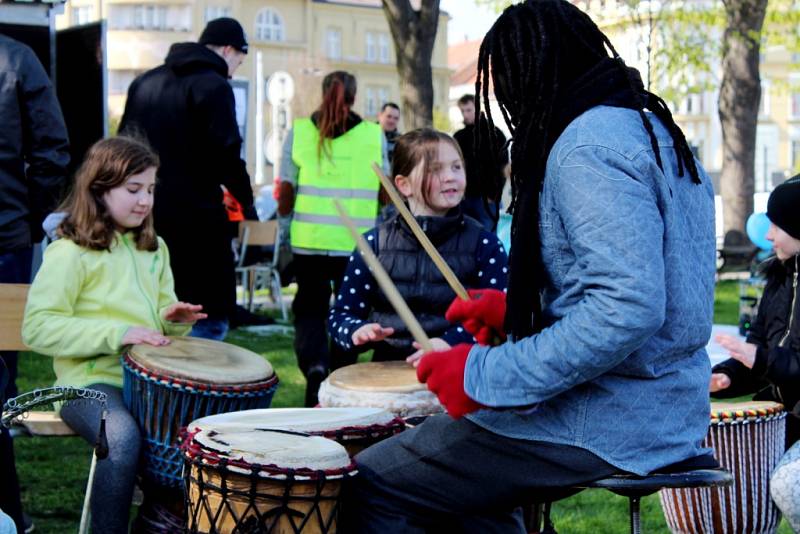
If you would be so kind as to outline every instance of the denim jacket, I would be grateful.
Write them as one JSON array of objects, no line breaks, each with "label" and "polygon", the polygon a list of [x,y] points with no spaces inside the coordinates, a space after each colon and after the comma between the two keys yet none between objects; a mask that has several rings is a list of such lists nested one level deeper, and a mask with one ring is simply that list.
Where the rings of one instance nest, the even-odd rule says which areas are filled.
[{"label": "denim jacket", "polygon": [[547,279],[542,297],[546,327],[536,335],[492,348],[475,346],[468,356],[464,386],[470,397],[487,406],[501,408],[478,411],[467,417],[478,425],[503,436],[565,444],[587,449],[618,468],[641,475],[707,451],[700,446],[709,426],[709,392],[710,365],[705,348],[712,326],[715,260],[714,202],[711,179],[699,168],[702,184],[695,184],[687,172],[679,178],[672,139],[658,119],[649,114],[658,140],[664,171],[658,168],[648,135],[636,111],[599,105],[574,120],[559,137],[548,158],[539,208],[542,255]]}]

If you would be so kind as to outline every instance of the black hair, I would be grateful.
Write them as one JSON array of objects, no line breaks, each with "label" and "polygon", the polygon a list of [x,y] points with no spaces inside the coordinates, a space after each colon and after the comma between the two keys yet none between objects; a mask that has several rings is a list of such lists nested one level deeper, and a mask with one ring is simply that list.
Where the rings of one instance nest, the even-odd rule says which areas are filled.
[{"label": "black hair", "polygon": [[475,103],[475,96],[471,94],[463,94],[457,101],[457,105],[461,106],[470,103]]},{"label": "black hair", "polygon": [[512,179],[512,200],[509,210],[513,214],[506,331],[518,340],[542,329],[540,294],[545,278],[541,257],[539,229],[539,196],[544,177],[547,158],[554,142],[566,124],[556,124],[557,101],[573,83],[602,62],[612,62],[611,70],[627,79],[631,101],[624,106],[637,110],[650,139],[658,166],[663,170],[662,161],[652,123],[644,112],[645,108],[653,112],[665,126],[673,138],[680,177],[687,169],[694,183],[701,183],[689,146],[662,98],[644,90],[637,73],[625,65],[607,37],[586,14],[566,0],[528,0],[507,8],[486,35],[480,47],[476,85],[476,122],[481,116],[480,106],[483,101],[489,123],[488,135],[494,137],[494,124],[489,107],[490,75],[499,108],[514,140],[511,149]]},{"label": "black hair", "polygon": [[398,111],[400,111],[399,107],[396,103],[392,102],[387,102],[383,104],[381,108],[381,112],[385,111],[389,107],[394,109]]}]

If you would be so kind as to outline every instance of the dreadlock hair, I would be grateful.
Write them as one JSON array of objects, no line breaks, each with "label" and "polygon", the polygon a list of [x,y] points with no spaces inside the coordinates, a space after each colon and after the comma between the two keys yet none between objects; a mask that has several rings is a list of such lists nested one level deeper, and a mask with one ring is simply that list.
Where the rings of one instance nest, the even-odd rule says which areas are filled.
[{"label": "dreadlock hair", "polygon": [[566,0],[529,0],[506,9],[485,36],[479,52],[476,86],[476,122],[481,116],[481,100],[486,109],[489,137],[494,138],[494,122],[489,109],[489,93],[490,75],[501,114],[513,137],[511,160],[512,201],[508,211],[514,214],[511,231],[510,274],[505,330],[518,340],[542,329],[540,293],[545,276],[541,258],[539,227],[539,198],[550,148],[561,131],[553,124],[557,101],[577,79],[602,61],[613,61],[624,75],[634,95],[630,107],[637,110],[650,139],[658,166],[663,169],[654,128],[643,109],[649,109],[666,127],[674,141],[680,177],[686,168],[695,184],[700,181],[691,150],[663,100],[643,88],[637,74],[626,66],[607,37],[586,14]]},{"label": "dreadlock hair", "polygon": [[318,110],[319,116],[317,126],[319,131],[318,155],[324,150],[328,142],[335,137],[336,131],[341,132],[345,130],[350,109],[354,103],[357,87],[357,83],[354,76],[344,71],[333,71],[325,76],[322,83],[322,101]]}]

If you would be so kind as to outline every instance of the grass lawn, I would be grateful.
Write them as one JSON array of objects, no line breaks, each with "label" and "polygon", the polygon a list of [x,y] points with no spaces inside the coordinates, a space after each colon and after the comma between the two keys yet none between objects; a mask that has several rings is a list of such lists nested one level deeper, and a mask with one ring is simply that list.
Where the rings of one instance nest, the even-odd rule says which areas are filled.
[{"label": "grass lawn", "polygon": [[[36,532],[58,534],[77,531],[91,452],[90,447],[77,438],[20,438],[15,443],[17,464],[22,487],[24,507],[36,523]],[[598,532],[621,533],[628,531],[627,499],[599,490],[589,490],[553,505],[553,517],[557,530],[562,534],[593,534]],[[302,406],[305,382],[296,365],[290,336],[282,335],[262,337],[239,330],[231,333],[226,341],[245,347],[266,357],[277,372],[281,382],[271,406],[280,407]],[[54,379],[50,359],[34,353],[26,353],[20,359],[19,390],[24,391],[51,385]],[[723,282],[718,285],[715,307],[715,322],[736,325],[738,312],[738,287],[735,282]],[[656,495],[644,499],[642,505],[642,527],[646,533],[668,533]],[[784,522],[779,530],[779,534],[791,534],[790,530]]]}]

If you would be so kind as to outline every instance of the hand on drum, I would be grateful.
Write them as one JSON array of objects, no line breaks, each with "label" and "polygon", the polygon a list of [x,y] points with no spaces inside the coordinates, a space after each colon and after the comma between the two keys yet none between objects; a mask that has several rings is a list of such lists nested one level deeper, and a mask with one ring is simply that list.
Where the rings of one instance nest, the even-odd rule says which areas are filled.
[{"label": "hand on drum", "polygon": [[474,345],[465,343],[457,345],[450,350],[439,352],[429,352],[424,355],[417,368],[417,377],[419,381],[426,384],[429,390],[435,394],[450,416],[456,419],[464,415],[485,407],[466,395],[464,388],[465,365],[470,351]]},{"label": "hand on drum", "polygon": [[166,321],[180,323],[193,323],[199,320],[207,318],[207,314],[201,313],[202,305],[198,305],[182,302],[176,302],[165,309],[163,313],[163,317]]},{"label": "hand on drum", "polygon": [[[406,361],[416,367],[419,365],[419,361],[425,353],[417,342],[413,342],[412,344],[414,348],[419,350],[406,358]],[[434,352],[450,350],[451,346],[441,338],[432,338],[430,341]]]},{"label": "hand on drum", "polygon": [[390,336],[395,332],[393,327],[383,328],[379,323],[368,323],[355,330],[351,336],[352,341],[355,346],[363,345],[367,343],[380,341]]},{"label": "hand on drum", "polygon": [[126,345],[147,344],[155,346],[161,346],[169,344],[170,340],[160,332],[144,327],[132,326],[125,333],[121,341],[121,345]]},{"label": "hand on drum", "polygon": [[715,341],[729,352],[732,358],[736,359],[747,367],[752,368],[755,362],[755,358],[757,346],[753,344],[741,341],[733,336],[724,334],[720,334],[715,337]]},{"label": "hand on drum", "polygon": [[729,376],[723,373],[713,373],[710,380],[709,387],[709,392],[712,393],[725,389],[726,389],[731,385],[731,381]]}]

